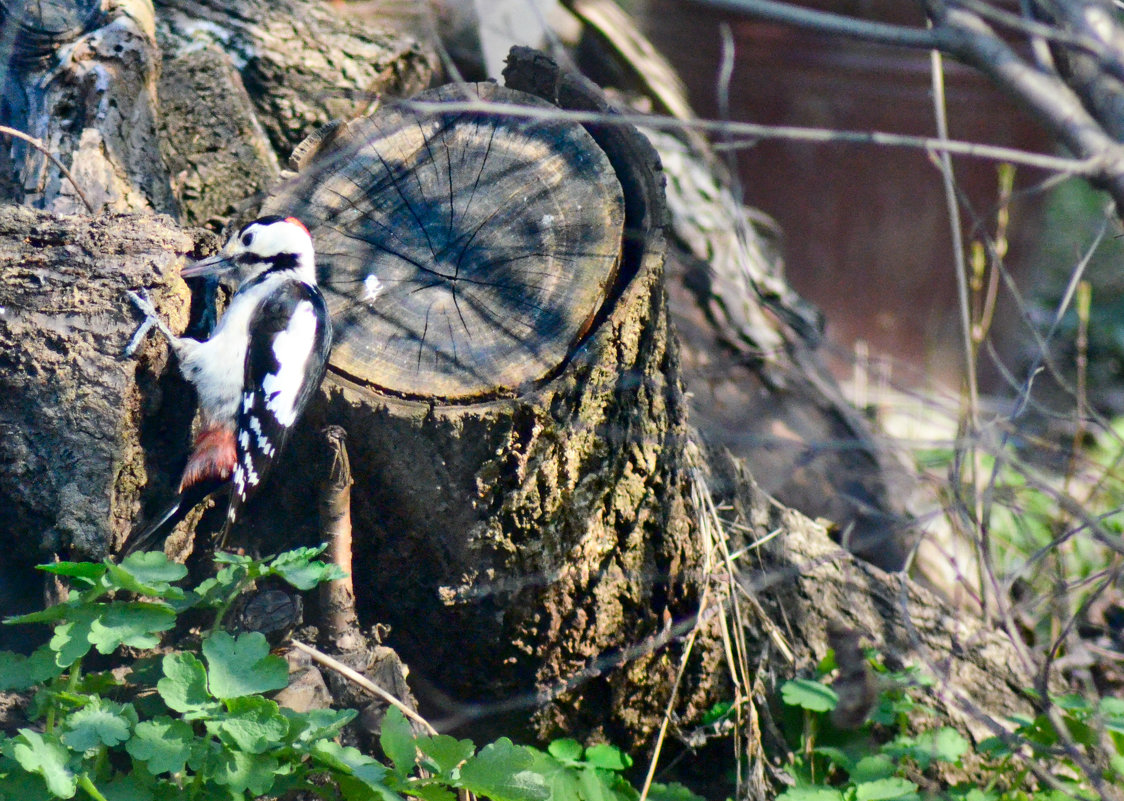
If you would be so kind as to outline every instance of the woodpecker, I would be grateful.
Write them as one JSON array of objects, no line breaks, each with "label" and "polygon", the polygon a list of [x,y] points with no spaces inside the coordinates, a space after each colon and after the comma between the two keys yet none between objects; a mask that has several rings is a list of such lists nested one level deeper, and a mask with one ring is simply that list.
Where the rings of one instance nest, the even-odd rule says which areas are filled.
[{"label": "woodpecker", "polygon": [[221,548],[242,507],[264,482],[294,426],[322,380],[332,342],[331,318],[316,282],[313,243],[307,228],[294,217],[269,216],[258,219],[242,227],[217,254],[181,270],[183,277],[211,276],[235,271],[242,280],[209,339],[203,341],[175,335],[156,312],[146,295],[129,291],[128,296],[147,319],[140,330],[155,326],[168,340],[184,377],[196,388],[201,422],[174,500],[145,528],[126,539],[122,555],[141,549],[161,533],[165,534],[198,503],[217,490],[229,488],[230,496],[226,520],[215,542]]}]

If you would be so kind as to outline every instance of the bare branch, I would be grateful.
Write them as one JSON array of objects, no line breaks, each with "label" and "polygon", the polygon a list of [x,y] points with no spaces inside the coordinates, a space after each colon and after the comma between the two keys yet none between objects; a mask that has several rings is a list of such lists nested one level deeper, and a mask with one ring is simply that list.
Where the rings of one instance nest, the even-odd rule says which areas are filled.
[{"label": "bare branch", "polygon": [[[927,31],[882,23],[857,20],[840,15],[805,10],[774,0],[708,0],[715,5],[720,5],[764,18],[876,43],[906,47],[935,48],[975,68],[986,75],[1001,89],[1025,107],[1078,157],[1097,160],[1097,168],[1090,178],[1109,192],[1120,208],[1124,209],[1124,149],[1085,108],[1077,94],[1058,77],[1043,71],[1025,61],[975,12],[938,0],[925,0],[924,5],[934,25]],[[1083,0],[1077,4],[1087,9],[1097,0]]]},{"label": "bare branch", "polygon": [[16,129],[0,125],[0,133],[8,135],[26,142],[44,155],[57,166],[65,178],[70,182],[78,196],[91,214],[96,213],[96,209],[87,197],[68,168],[52,153],[42,141]]},{"label": "bare branch", "polygon": [[1009,163],[1094,179],[1104,172],[1104,158],[1075,159],[1028,152],[1019,149],[954,140],[880,132],[849,131],[793,126],[774,126],[743,122],[707,120],[680,120],[667,117],[636,114],[623,114],[607,116],[602,112],[569,111],[518,105],[472,101],[435,103],[423,101],[404,100],[396,103],[412,109],[438,114],[459,113],[482,113],[501,114],[506,116],[609,125],[638,126],[666,130],[692,129],[714,134],[722,134],[725,141],[715,146],[715,150],[734,149],[752,147],[762,140],[781,139],[813,143],[862,144],[940,152]]},{"label": "bare branch", "polygon": [[706,5],[740,12],[764,19],[798,26],[834,35],[888,45],[925,49],[939,48],[939,42],[935,32],[911,27],[853,19],[843,15],[806,9],[773,0],[701,0]]}]

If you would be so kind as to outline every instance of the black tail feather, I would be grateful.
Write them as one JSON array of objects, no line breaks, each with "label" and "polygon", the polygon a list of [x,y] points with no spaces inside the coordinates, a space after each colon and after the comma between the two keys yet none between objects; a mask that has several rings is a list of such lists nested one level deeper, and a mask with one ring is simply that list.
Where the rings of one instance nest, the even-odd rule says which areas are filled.
[{"label": "black tail feather", "polygon": [[167,506],[142,529],[129,535],[119,551],[119,557],[123,558],[137,551],[146,549],[157,541],[162,545],[163,541],[194,507],[222,485],[218,482],[205,482],[188,488],[174,497]]}]

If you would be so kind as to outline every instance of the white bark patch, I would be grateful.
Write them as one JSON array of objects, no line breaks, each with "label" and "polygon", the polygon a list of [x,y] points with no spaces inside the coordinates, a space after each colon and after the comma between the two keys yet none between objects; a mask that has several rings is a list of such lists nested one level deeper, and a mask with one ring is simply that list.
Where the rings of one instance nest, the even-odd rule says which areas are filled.
[{"label": "white bark patch", "polygon": [[305,368],[312,350],[317,326],[317,320],[313,306],[309,301],[302,301],[295,309],[287,327],[274,338],[273,351],[279,366],[277,373],[267,375],[261,384],[266,398],[266,407],[282,426],[289,427],[295,422],[296,414],[295,406],[305,378]]}]

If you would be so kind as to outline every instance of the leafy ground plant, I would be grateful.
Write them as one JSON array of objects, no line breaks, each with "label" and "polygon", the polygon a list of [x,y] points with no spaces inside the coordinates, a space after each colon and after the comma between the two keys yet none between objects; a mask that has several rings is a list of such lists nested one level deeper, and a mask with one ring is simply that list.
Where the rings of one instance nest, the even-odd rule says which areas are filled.
[{"label": "leafy ground plant", "polygon": [[[84,796],[100,801],[280,797],[302,791],[327,799],[386,801],[410,796],[430,801],[451,801],[461,789],[499,801],[631,801],[640,795],[621,775],[631,762],[613,746],[583,747],[572,740],[556,741],[545,753],[502,738],[477,750],[472,742],[444,735],[418,736],[395,708],[385,718],[380,740],[388,765],[336,741],[355,711],[324,709],[297,714],[265,696],[288,685],[287,664],[257,631],[233,635],[220,625],[240,593],[262,579],[281,580],[302,591],[341,576],[337,567],[317,560],[324,548],[304,548],[262,559],[218,553],[219,573],[188,591],[179,586],[187,570],[156,552],[131,555],[121,563],[55,563],[41,568],[69,582],[72,589],[67,601],[41,612],[8,619],[8,624],[44,624],[53,628],[49,640],[29,656],[0,651],[0,690],[32,693],[28,726],[0,740],[0,799],[26,801]],[[210,611],[210,628],[189,647],[151,652],[186,610]],[[697,799],[682,787],[656,785],[647,797],[661,801]]]},{"label": "leafy ground plant", "polygon": [[[930,768],[942,762],[958,766],[973,750],[970,742],[952,727],[939,727],[911,734],[927,719],[935,717],[920,696],[933,681],[914,669],[890,673],[869,650],[868,659],[877,686],[883,688],[865,724],[848,730],[834,726],[831,715],[840,698],[825,680],[835,667],[831,654],[821,665],[817,679],[792,679],[780,687],[792,758],[786,770],[793,785],[779,796],[779,801],[918,801],[922,797],[955,801],[1053,801],[1102,798],[1104,786],[1124,783],[1124,702],[1109,697],[1096,702],[1075,694],[1051,699],[1058,720],[1045,713],[1030,717],[1011,718],[1009,735],[989,738],[975,745],[971,758],[978,781],[943,787],[935,779],[922,788],[917,781],[931,777]],[[1109,755],[1097,776],[1090,777],[1078,762],[1095,763],[1093,752]]]}]

